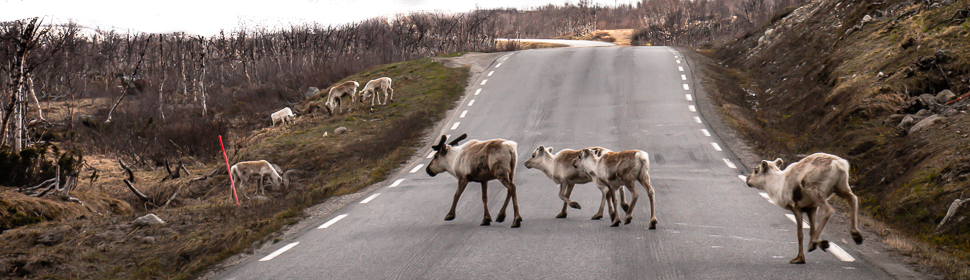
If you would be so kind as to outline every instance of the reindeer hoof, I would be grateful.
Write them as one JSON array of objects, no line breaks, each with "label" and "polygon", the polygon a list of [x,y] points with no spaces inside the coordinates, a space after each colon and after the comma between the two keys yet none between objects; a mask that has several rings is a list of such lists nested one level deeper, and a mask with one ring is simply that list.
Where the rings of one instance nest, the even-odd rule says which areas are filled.
[{"label": "reindeer hoof", "polygon": [[446,221],[450,221],[455,219],[455,215],[456,214],[451,213],[447,214],[444,220]]},{"label": "reindeer hoof", "polygon": [[491,219],[489,218],[484,218],[481,224],[479,225],[484,226],[489,226],[491,222]]},{"label": "reindeer hoof", "polygon": [[632,217],[626,217],[626,220],[625,218],[624,224],[630,224],[632,221]]},{"label": "reindeer hoof", "polygon": [[618,227],[620,223],[620,221],[618,220],[614,220],[612,224],[611,223],[611,227]]},{"label": "reindeer hoof", "polygon": [[857,245],[861,245],[863,243],[863,239],[862,235],[858,232],[853,232],[851,234],[854,241]]},{"label": "reindeer hoof", "polygon": [[590,219],[594,220],[598,220],[602,218],[604,216],[601,214],[596,214]]},{"label": "reindeer hoof", "polygon": [[817,247],[818,243],[814,242],[810,242],[809,247],[807,251],[810,252],[811,252],[818,248]]},{"label": "reindeer hoof", "polygon": [[495,222],[500,223],[504,222],[506,216],[503,212],[502,214],[500,214],[496,217]]},{"label": "reindeer hoof", "polygon": [[515,218],[512,224],[511,228],[519,228],[521,225],[522,219],[520,218]]},{"label": "reindeer hoof", "polygon": [[569,203],[569,206],[575,209],[581,209],[581,205],[577,202],[574,201]]},{"label": "reindeer hoof", "polygon": [[821,240],[818,245],[824,253],[829,247],[829,242],[826,240]]},{"label": "reindeer hoof", "polygon": [[805,261],[804,256],[799,256],[791,260],[790,261],[791,264],[805,264]]},{"label": "reindeer hoof", "polygon": [[562,212],[560,213],[555,217],[558,218],[566,218],[567,216],[566,212]]},{"label": "reindeer hoof", "polygon": [[652,219],[649,226],[649,229],[656,229],[656,226],[658,222],[657,219]]},{"label": "reindeer hoof", "polygon": [[629,211],[629,204],[625,203],[623,203],[622,202],[621,207],[624,211],[624,212],[628,213]]}]

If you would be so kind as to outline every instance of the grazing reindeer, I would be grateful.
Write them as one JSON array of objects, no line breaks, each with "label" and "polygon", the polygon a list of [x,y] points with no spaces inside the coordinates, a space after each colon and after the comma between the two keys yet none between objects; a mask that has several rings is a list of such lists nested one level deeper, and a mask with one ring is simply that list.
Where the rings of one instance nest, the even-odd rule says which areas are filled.
[{"label": "grazing reindeer", "polygon": [[625,224],[629,224],[632,220],[632,214],[639,197],[636,187],[635,182],[639,181],[646,191],[651,204],[651,218],[649,229],[655,229],[658,222],[656,217],[655,194],[648,175],[649,163],[649,157],[646,152],[637,150],[630,150],[618,152],[614,152],[604,149],[600,154],[589,148],[582,150],[573,163],[574,167],[591,175],[598,184],[609,187],[608,198],[611,203],[610,213],[613,218],[612,227],[618,226],[620,222],[614,192],[624,185],[631,194],[631,200],[629,204],[629,209],[626,213]]},{"label": "grazing reindeer", "polygon": [[[580,203],[570,200],[571,193],[575,185],[588,183],[592,181],[592,177],[588,174],[576,168],[572,164],[578,156],[580,151],[568,149],[564,149],[554,154],[552,147],[539,146],[525,163],[526,168],[532,169],[533,168],[541,170],[547,177],[559,185],[559,197],[564,201],[561,212],[555,218],[563,218],[567,217],[566,210],[567,206],[577,209],[581,209]],[[603,209],[607,202],[607,193],[608,189],[606,186],[597,184],[603,195],[598,212],[591,217],[595,220],[601,219],[603,215]],[[627,212],[629,206],[626,202],[622,190],[620,190],[621,201],[623,209]],[[598,154],[604,151],[605,149],[598,147],[588,148]]]},{"label": "grazing reindeer", "polygon": [[295,115],[289,107],[284,108],[271,114],[272,122],[275,127],[277,123],[281,123],[285,125],[288,122],[292,123],[294,121]]},{"label": "grazing reindeer", "polygon": [[[390,100],[394,101],[393,100],[393,88],[391,88],[391,84],[392,80],[388,77],[384,77],[375,79],[368,82],[365,86],[360,92],[360,99],[362,103],[370,96],[372,100],[372,107],[376,99],[378,104],[385,105],[387,104],[389,92],[390,92]],[[384,101],[382,104],[379,97],[376,90],[380,89],[384,94]]]},{"label": "grazing reindeer", "polygon": [[351,105],[348,111],[352,111],[357,101],[356,98],[356,90],[359,85],[356,81],[348,81],[333,87],[329,91],[325,107],[327,110],[329,115],[334,115],[334,110],[338,110],[342,114],[341,101],[343,97],[351,97]]},{"label": "grazing reindeer", "polygon": [[516,142],[502,139],[496,139],[483,141],[471,140],[462,145],[456,146],[460,141],[466,138],[467,134],[462,134],[446,145],[447,136],[442,136],[438,144],[432,147],[436,152],[425,171],[432,177],[446,171],[458,179],[458,187],[450,210],[444,220],[449,221],[454,219],[457,203],[468,182],[480,182],[482,189],[482,199],[484,206],[484,216],[481,226],[490,225],[491,219],[488,208],[487,189],[487,181],[498,179],[508,190],[507,197],[496,219],[500,223],[504,221],[507,207],[511,198],[513,203],[514,217],[511,228],[519,228],[522,220],[520,214],[516,194],[516,187],[513,182],[515,165],[517,161]]},{"label": "grazing reindeer", "polygon": [[[798,243],[798,255],[789,262],[795,264],[804,264],[805,260],[802,243],[803,237],[802,213],[807,214],[810,227],[810,252],[820,246],[824,252],[829,246],[828,241],[818,239],[834,209],[828,202],[828,198],[835,194],[848,201],[851,206],[851,217],[850,234],[856,244],[860,244],[864,241],[857,227],[858,198],[854,195],[848,182],[850,165],[847,161],[834,155],[822,153],[816,153],[788,166],[784,171],[778,167],[784,163],[780,157],[774,161],[763,161],[746,180],[748,186],[765,191],[774,203],[779,207],[792,211],[796,218],[796,223]],[[815,222],[816,214],[820,207],[822,211],[822,217],[817,226]]]},{"label": "grazing reindeer", "polygon": [[265,177],[269,177],[271,183],[275,189],[279,189],[281,184],[288,189],[290,182],[289,176],[291,172],[299,172],[296,170],[291,170],[287,171],[281,176],[277,169],[274,165],[265,160],[259,160],[257,161],[251,161],[239,162],[231,167],[230,170],[234,179],[238,180],[240,190],[246,198],[250,198],[245,190],[245,182],[255,175],[259,175],[259,178],[257,186],[258,190],[265,194],[262,184]]}]

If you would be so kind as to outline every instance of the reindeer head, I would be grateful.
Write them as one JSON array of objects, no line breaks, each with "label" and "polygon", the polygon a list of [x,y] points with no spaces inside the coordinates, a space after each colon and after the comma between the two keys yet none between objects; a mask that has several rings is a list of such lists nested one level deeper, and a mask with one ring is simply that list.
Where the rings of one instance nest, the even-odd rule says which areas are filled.
[{"label": "reindeer head", "polygon": [[537,168],[541,165],[542,161],[552,159],[553,155],[553,148],[551,147],[546,148],[546,147],[540,145],[532,154],[531,156],[525,163],[526,168]]},{"label": "reindeer head", "polygon": [[778,158],[773,161],[769,161],[763,160],[760,165],[755,167],[753,173],[749,175],[746,179],[746,184],[750,187],[763,190],[766,186],[770,178],[777,175],[777,172],[781,171],[780,167],[783,163],[782,158]]},{"label": "reindeer head", "polygon": [[592,147],[590,148],[586,148],[580,151],[579,155],[575,158],[572,164],[574,168],[586,173],[591,174],[600,159],[607,150],[607,149],[599,147]]},{"label": "reindeer head", "polygon": [[437,145],[432,146],[432,149],[436,152],[431,161],[426,168],[426,172],[433,177],[440,173],[448,171],[452,166],[449,166],[450,162],[447,158],[454,155],[449,154],[451,147],[455,146],[462,140],[468,137],[466,134],[462,134],[450,142],[446,146],[445,143],[448,137],[443,135]]}]

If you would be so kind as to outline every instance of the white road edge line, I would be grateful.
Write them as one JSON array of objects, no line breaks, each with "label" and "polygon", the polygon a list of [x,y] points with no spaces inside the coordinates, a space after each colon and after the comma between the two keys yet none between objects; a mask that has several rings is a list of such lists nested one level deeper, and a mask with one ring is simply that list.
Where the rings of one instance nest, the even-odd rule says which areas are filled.
[{"label": "white road edge line", "polygon": [[435,153],[435,151],[431,151],[426,158],[429,159],[433,157]]},{"label": "white road edge line", "polygon": [[466,115],[468,111],[469,110],[465,110],[460,114],[460,118],[464,118]]},{"label": "white road edge line", "polygon": [[688,84],[683,84],[684,91],[685,90],[689,90],[689,88]]},{"label": "white road edge line", "polygon": [[471,99],[467,106],[472,106],[474,104],[475,100],[476,99],[472,99],[472,101]]},{"label": "white road edge line", "polygon": [[699,116],[695,116],[694,119],[696,123],[702,123],[702,121]]},{"label": "white road edge line", "polygon": [[743,175],[737,175],[741,181],[742,181],[746,182],[747,176]]},{"label": "white road edge line", "polygon": [[763,192],[759,192],[760,195],[764,198],[770,203],[772,204],[774,203],[772,199],[771,199],[767,193]]},{"label": "white road edge line", "polygon": [[479,95],[481,93],[482,89],[480,88],[478,89],[477,89],[474,95]]},{"label": "white road edge line", "polygon": [[833,242],[829,242],[830,246],[829,251],[830,249],[831,253],[844,262],[854,262],[855,260],[854,258],[839,246]]},{"label": "white road edge line", "polygon": [[456,122],[456,124],[455,122],[451,128],[451,130],[456,130],[460,123],[461,122]]},{"label": "white road edge line", "polygon": [[369,202],[379,196],[382,193],[375,193],[360,202],[360,204],[365,204]]},{"label": "white road edge line", "polygon": [[412,173],[412,174],[417,172],[425,165],[423,164],[419,164],[410,171],[408,172],[411,173]]},{"label": "white road edge line", "polygon": [[267,256],[259,260],[260,262],[264,261],[268,261],[271,260],[284,252],[296,246],[300,242],[293,242],[281,248]]},{"label": "white road edge line", "polygon": [[706,129],[701,129],[701,131],[705,136],[710,137],[711,137],[711,136],[710,132]]},{"label": "white road edge line", "polygon": [[720,146],[716,143],[714,142],[709,143],[711,144],[714,149],[715,150],[719,152],[723,151],[722,150]]},{"label": "white road edge line", "polygon": [[[811,226],[807,223],[807,219],[803,219],[802,223],[803,229],[809,229],[810,227]],[[784,214],[793,222],[797,222],[794,214]],[[831,245],[831,242],[830,243]]]},{"label": "white road edge line", "polygon": [[389,188],[393,188],[398,186],[406,179],[402,178],[397,180],[390,185],[389,184]]},{"label": "white road edge line", "polygon": [[325,223],[318,227],[318,229],[322,229],[327,228],[332,225],[336,223],[338,221],[348,216],[348,214],[342,214],[338,216]]},{"label": "white road edge line", "polygon": [[688,105],[688,110],[691,112],[696,112],[696,107],[693,105]]},{"label": "white road edge line", "polygon": [[725,158],[723,158],[723,160],[728,167],[732,169],[737,169],[737,168],[729,159]]},{"label": "white road edge line", "polygon": [[488,79],[484,79],[480,84],[481,85],[485,85],[487,83]]},{"label": "white road edge line", "polygon": [[685,94],[685,97],[687,101],[692,101],[693,99],[692,95],[690,94]]}]

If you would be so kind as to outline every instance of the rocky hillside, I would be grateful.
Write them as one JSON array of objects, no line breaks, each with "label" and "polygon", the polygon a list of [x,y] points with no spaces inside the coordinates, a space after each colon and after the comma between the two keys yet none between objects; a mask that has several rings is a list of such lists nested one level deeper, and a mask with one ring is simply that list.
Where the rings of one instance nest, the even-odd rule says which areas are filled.
[{"label": "rocky hillside", "polygon": [[812,152],[823,151],[840,155],[852,161],[852,183],[864,207],[875,217],[912,236],[935,245],[946,254],[956,256],[959,261],[943,268],[952,274],[965,278],[970,246],[970,205],[963,204],[970,195],[970,114],[966,113],[970,106],[970,31],[970,1],[894,0],[876,1],[816,0],[780,12],[768,24],[739,38],[714,47],[709,52],[729,70],[739,88],[721,98],[721,110],[735,126],[754,142],[761,154],[793,162]]}]

